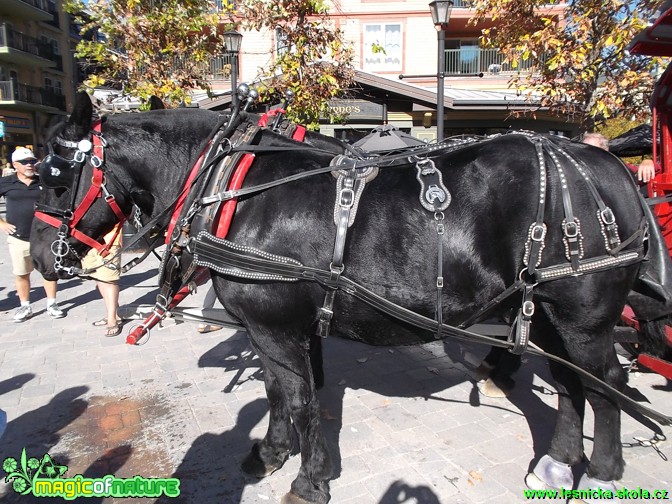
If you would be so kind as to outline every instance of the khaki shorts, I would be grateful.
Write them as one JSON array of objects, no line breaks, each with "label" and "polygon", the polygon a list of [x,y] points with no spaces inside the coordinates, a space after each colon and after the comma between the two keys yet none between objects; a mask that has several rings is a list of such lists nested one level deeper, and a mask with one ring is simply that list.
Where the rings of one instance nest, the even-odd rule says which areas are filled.
[{"label": "khaki shorts", "polygon": [[[108,283],[116,282],[120,279],[121,259],[121,254],[117,255],[121,247],[119,246],[112,246],[108,254],[105,259],[95,249],[91,249],[85,256],[82,261],[82,269],[99,268],[92,272],[85,276],[87,276],[96,280]],[[101,265],[114,256],[117,256],[109,264],[114,265],[116,269]]]},{"label": "khaki shorts", "polygon": [[7,241],[12,264],[12,271],[14,275],[21,276],[28,275],[33,271],[34,267],[30,252],[30,242],[28,241],[21,240],[12,236],[8,236]]}]

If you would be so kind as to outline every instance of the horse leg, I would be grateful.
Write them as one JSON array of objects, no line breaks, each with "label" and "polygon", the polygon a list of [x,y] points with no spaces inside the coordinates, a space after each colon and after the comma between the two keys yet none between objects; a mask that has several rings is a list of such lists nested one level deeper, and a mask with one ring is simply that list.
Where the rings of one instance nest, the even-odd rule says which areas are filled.
[{"label": "horse leg", "polygon": [[316,389],[319,390],[324,387],[324,372],[323,365],[322,342],[322,337],[313,334],[310,338],[310,360]]},{"label": "horse leg", "polygon": [[[580,490],[594,489],[609,490],[615,493],[617,489],[614,482],[622,477],[624,468],[624,463],[622,455],[621,430],[621,413],[619,405],[611,399],[595,390],[594,386],[586,383],[585,386],[587,399],[594,411],[595,420],[594,431],[594,445],[589,464],[577,487]],[[627,382],[627,374],[619,364],[614,347],[611,344],[606,353],[606,358],[604,364],[604,373],[602,379],[608,384],[620,391],[624,389]],[[591,498],[585,502],[594,502]],[[619,502],[616,498],[610,502]],[[572,502],[584,502],[575,500]],[[599,501],[604,502],[605,498]]]},{"label": "horse leg", "polygon": [[[525,481],[528,487],[538,490],[552,488],[572,489],[573,485],[573,477],[571,466],[581,462],[584,453],[583,438],[583,424],[585,409],[585,399],[582,383],[574,372],[553,361],[549,361],[550,371],[555,381],[558,394],[558,409],[554,431],[548,453],[539,460],[532,472],[526,476]],[[561,343],[557,331],[545,315],[538,310],[532,325],[532,337],[543,336],[544,341],[543,348],[567,360],[568,356]]]},{"label": "horse leg", "polygon": [[[276,377],[268,368],[264,368],[264,379],[268,402],[270,419],[266,437],[259,443],[255,443],[250,454],[242,462],[241,467],[246,473],[259,478],[267,477],[282,467],[287,459],[292,447],[293,432],[290,417],[285,407],[281,388]],[[313,335],[310,340],[309,356],[316,389],[322,388],[324,384],[324,379],[321,338]]]},{"label": "horse leg", "polygon": [[545,489],[557,489],[562,488],[569,489],[573,488],[573,476],[571,466],[582,461],[584,451],[583,442],[583,424],[585,409],[585,399],[582,385],[576,374],[551,360],[549,364],[551,373],[555,380],[558,393],[558,408],[555,427],[548,453],[541,458],[531,473],[527,475],[525,481],[528,487],[538,490]]},{"label": "horse leg", "polygon": [[[585,398],[589,401],[594,411],[595,421],[594,449],[587,472],[580,484],[587,488],[615,489],[613,481],[621,478],[624,466],[620,437],[620,407],[591,384],[560,364],[551,363],[551,372],[556,380],[559,394],[558,416],[554,433],[548,454],[536,466],[533,474],[547,485],[568,488],[571,465],[580,462],[583,454],[582,428],[585,409]],[[538,330],[543,331],[546,339],[544,347],[559,356],[565,358],[613,387],[622,390],[626,382],[626,375],[619,365],[613,344],[611,324],[604,322],[591,326],[591,321],[556,323],[557,330],[549,323],[547,316],[540,316],[535,322]],[[543,479],[544,471],[553,475],[556,480],[550,481]],[[564,344],[560,345],[557,335],[561,337]],[[609,320],[604,316],[597,320]]]},{"label": "horse leg", "polygon": [[[308,338],[296,338],[293,332],[275,332],[271,335],[263,329],[254,330],[248,327],[251,342],[264,368],[264,372],[273,375],[270,380],[265,379],[270,402],[273,397],[271,422],[268,433],[257,452],[262,458],[268,453],[281,453],[290,447],[292,438],[289,434],[289,417],[293,423],[298,436],[301,455],[301,465],[298,475],[292,483],[290,492],[283,497],[282,504],[326,504],[330,499],[329,482],[334,472],[321,426],[319,405],[310,360],[310,342]],[[256,454],[253,448],[252,458]]]},{"label": "horse leg", "polygon": [[293,432],[289,415],[285,407],[281,388],[276,376],[266,367],[263,374],[269,407],[269,414],[270,418],[267,433],[263,440],[253,445],[251,452],[243,461],[241,465],[242,470],[248,474],[260,478],[268,476],[280,468],[287,459],[292,448]]}]

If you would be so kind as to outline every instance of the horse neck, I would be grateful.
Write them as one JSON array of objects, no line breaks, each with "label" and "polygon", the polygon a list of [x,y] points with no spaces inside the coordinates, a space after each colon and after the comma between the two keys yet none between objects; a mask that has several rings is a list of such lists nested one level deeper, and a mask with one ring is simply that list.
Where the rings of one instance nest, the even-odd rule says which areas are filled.
[{"label": "horse neck", "polygon": [[[201,153],[205,140],[213,127],[212,116],[193,113],[190,118],[184,114],[176,114],[174,110],[159,116],[151,112],[135,115],[136,121],[130,121],[125,117],[117,122],[109,122],[109,146],[106,152],[107,162],[134,196],[134,201],[146,215],[157,214],[173,202],[182,188],[189,172]],[[181,117],[190,119],[181,123]]]}]

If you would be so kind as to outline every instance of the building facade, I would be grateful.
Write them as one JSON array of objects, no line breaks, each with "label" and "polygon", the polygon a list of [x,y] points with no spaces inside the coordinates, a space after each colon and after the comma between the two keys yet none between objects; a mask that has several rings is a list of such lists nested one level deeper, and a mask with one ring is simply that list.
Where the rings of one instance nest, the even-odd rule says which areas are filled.
[{"label": "building facade", "polygon": [[[388,123],[427,141],[436,139],[437,67],[438,53],[437,32],[431,18],[428,1],[422,0],[341,0],[331,4],[330,20],[345,33],[346,40],[354,47],[357,82],[356,96],[349,100],[335,100],[330,106],[349,113],[347,125],[333,125],[323,122],[321,132],[351,141],[366,134],[375,126]],[[492,19],[475,26],[468,22],[473,15],[467,0],[455,0],[446,34],[444,96],[444,136],[463,133],[488,134],[513,129],[527,129],[572,137],[578,134],[578,125],[562,117],[554,116],[508,89],[508,81],[514,72],[531,72],[535,70],[524,63],[515,66],[505,62],[503,54],[496,49],[480,48],[479,43],[480,30],[493,25]],[[267,67],[273,60],[279,41],[273,31],[244,32],[239,62],[239,81],[253,82],[259,78],[258,69]],[[222,95],[215,100],[203,99],[199,106],[217,109],[226,107],[230,102],[228,77],[215,82],[214,89]],[[560,22],[567,4],[559,2],[548,6],[549,14]],[[376,46],[385,48],[384,53],[374,51]],[[527,110],[530,114],[519,114]]]},{"label": "building facade", "polygon": [[73,51],[78,35],[77,28],[72,25],[70,16],[63,11],[60,0],[0,0],[0,118],[2,135],[0,139],[0,161],[3,167],[10,161],[12,153],[17,146],[26,146],[35,150],[37,154],[43,154],[42,136],[54,116],[64,115],[74,101],[74,92],[80,81],[79,68],[75,63]]}]

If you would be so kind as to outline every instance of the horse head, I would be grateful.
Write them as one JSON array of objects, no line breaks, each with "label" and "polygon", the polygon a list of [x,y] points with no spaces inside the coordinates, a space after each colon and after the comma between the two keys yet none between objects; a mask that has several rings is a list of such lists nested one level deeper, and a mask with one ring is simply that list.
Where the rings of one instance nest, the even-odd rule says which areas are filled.
[{"label": "horse head", "polygon": [[83,256],[89,248],[95,248],[105,255],[107,249],[102,237],[124,219],[132,210],[132,199],[119,174],[106,164],[105,155],[106,142],[101,133],[101,124],[104,120],[94,119],[92,103],[87,93],[81,92],[77,94],[75,106],[69,118],[51,127],[46,136],[47,155],[40,164],[39,173],[42,190],[31,232],[31,253],[37,269],[47,278],[68,277],[77,272]]}]

